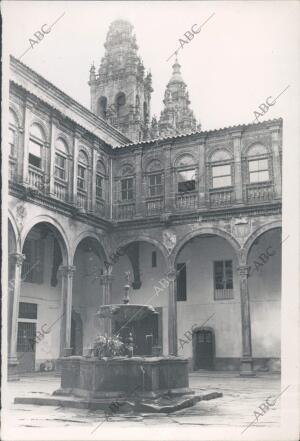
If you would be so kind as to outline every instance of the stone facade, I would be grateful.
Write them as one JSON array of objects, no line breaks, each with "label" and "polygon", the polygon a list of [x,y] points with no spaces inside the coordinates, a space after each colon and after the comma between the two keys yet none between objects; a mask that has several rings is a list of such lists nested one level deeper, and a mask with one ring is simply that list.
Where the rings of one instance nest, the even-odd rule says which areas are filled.
[{"label": "stone facade", "polygon": [[[9,371],[12,378],[16,377],[19,366],[32,356],[32,369],[38,369],[49,360],[73,353],[80,355],[91,343],[98,326],[94,318],[99,304],[122,301],[123,271],[130,270],[132,277],[132,297],[136,303],[151,303],[162,311],[158,337],[162,353],[177,354],[180,349],[190,360],[191,368],[197,368],[197,335],[203,328],[214,335],[214,367],[225,369],[240,368],[243,375],[253,375],[253,369],[278,369],[280,358],[280,313],[281,183],[282,119],[133,143],[112,126],[86,109],[22,63],[11,57],[9,142],[7,146],[9,171],[8,225],[9,255],[8,323]],[[233,289],[228,299],[218,300],[213,287],[213,262],[220,259],[233,261]],[[39,331],[60,319],[28,355],[22,342],[29,328]],[[187,301],[176,301],[176,270],[179,262],[187,264]],[[37,251],[39,269],[33,277],[28,254],[36,240],[44,249]],[[35,318],[23,320],[21,305],[37,304]],[[181,348],[181,336],[195,324],[192,343]],[[140,92],[145,100],[145,90],[150,101],[150,83],[141,77]],[[146,119],[127,132],[131,140],[138,127],[146,133]],[[153,296],[162,279],[167,280],[164,284],[165,295]],[[113,44],[115,37],[113,25],[106,44]],[[157,265],[148,266],[153,252],[157,253]],[[124,32],[128,37],[131,31],[124,23]],[[124,250],[123,255],[115,258],[118,249]],[[263,253],[265,263],[256,264]],[[42,353],[48,344],[49,354]],[[21,348],[26,355],[21,359]]]}]

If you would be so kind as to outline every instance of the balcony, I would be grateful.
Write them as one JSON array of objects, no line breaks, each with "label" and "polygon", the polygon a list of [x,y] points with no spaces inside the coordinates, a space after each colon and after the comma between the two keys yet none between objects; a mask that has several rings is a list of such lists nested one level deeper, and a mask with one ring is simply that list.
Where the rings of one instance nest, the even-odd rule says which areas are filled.
[{"label": "balcony", "polygon": [[120,220],[131,219],[134,217],[135,213],[135,203],[125,203],[117,206],[117,219]]},{"label": "balcony", "polygon": [[234,202],[234,192],[232,187],[231,187],[227,189],[210,190],[209,199],[210,207],[222,207],[232,205]]},{"label": "balcony", "polygon": [[9,180],[12,181],[16,181],[17,179],[17,163],[15,158],[10,157],[9,160]]},{"label": "balcony", "polygon": [[31,165],[29,165],[28,176],[28,182],[30,187],[35,188],[41,191],[42,190],[44,189],[44,172],[41,170]]},{"label": "balcony", "polygon": [[198,207],[198,196],[197,192],[188,192],[190,193],[185,193],[181,194],[181,193],[176,194],[175,199],[175,205],[177,209],[190,209],[188,210],[197,209]]},{"label": "balcony", "polygon": [[164,201],[163,196],[156,196],[158,197],[153,197],[146,200],[146,215],[149,216],[158,215],[162,213],[164,209]]},{"label": "balcony", "polygon": [[83,191],[79,189],[77,189],[77,207],[81,208],[85,210],[87,210],[88,206],[88,200],[86,192]]},{"label": "balcony", "polygon": [[106,206],[105,201],[99,198],[96,199],[95,207],[95,211],[97,216],[101,217],[105,217],[106,215]]},{"label": "balcony", "polygon": [[68,200],[68,193],[67,184],[59,181],[55,180],[54,185],[54,196],[58,199],[64,202],[67,202]]},{"label": "balcony", "polygon": [[260,184],[248,184],[246,190],[246,195],[247,203],[256,202],[262,202],[271,201],[274,197],[274,192],[273,185],[270,183],[264,183]]}]

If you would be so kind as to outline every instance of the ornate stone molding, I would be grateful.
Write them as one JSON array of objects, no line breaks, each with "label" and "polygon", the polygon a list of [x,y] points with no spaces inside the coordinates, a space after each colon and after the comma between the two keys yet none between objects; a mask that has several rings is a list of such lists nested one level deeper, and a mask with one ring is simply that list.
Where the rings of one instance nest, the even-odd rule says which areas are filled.
[{"label": "ornate stone molding", "polygon": [[22,266],[24,259],[25,261],[26,256],[24,254],[18,253],[11,253],[10,256],[10,258],[14,260],[14,262],[16,265],[17,266]]},{"label": "ornate stone molding", "polygon": [[63,277],[67,277],[72,278],[76,270],[76,266],[69,265],[71,266],[60,266],[59,268],[59,272],[62,276]]}]

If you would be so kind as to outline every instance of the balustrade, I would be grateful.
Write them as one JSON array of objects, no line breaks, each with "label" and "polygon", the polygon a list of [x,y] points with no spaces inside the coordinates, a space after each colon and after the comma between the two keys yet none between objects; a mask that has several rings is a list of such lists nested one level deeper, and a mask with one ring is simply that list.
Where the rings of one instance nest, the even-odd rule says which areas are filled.
[{"label": "balustrade", "polygon": [[105,217],[106,214],[105,203],[102,199],[98,199],[98,198],[96,199],[95,210],[97,215],[101,216],[101,215]]},{"label": "balustrade", "polygon": [[135,213],[135,204],[131,203],[129,204],[123,204],[118,206],[117,209],[117,219],[130,219],[134,217]]},{"label": "balustrade", "polygon": [[64,202],[66,202],[68,199],[67,185],[63,183],[56,181],[54,183],[54,194],[56,198]]},{"label": "balustrade", "polygon": [[271,184],[258,184],[254,185],[252,184],[247,186],[247,202],[258,202],[262,201],[262,202],[271,200],[274,198],[274,194],[273,185]]},{"label": "balustrade", "polygon": [[17,165],[16,160],[12,159],[10,159],[9,162],[9,180],[12,181],[16,181],[17,177]]},{"label": "balustrade", "polygon": [[40,190],[43,189],[44,185],[44,172],[30,165],[29,167],[28,174],[28,180],[30,187],[36,188]]},{"label": "balustrade", "polygon": [[87,203],[88,201],[86,193],[82,192],[81,193],[78,189],[77,191],[77,206],[86,210],[87,208]]},{"label": "balustrade", "polygon": [[163,197],[155,197],[157,198],[152,198],[147,200],[146,203],[146,214],[149,216],[157,214],[159,214],[163,211],[164,207],[164,204]]},{"label": "balustrade", "polygon": [[234,194],[232,189],[226,189],[221,190],[217,190],[211,191],[209,196],[210,198],[210,205],[211,207],[215,207],[231,205],[234,201]]},{"label": "balustrade", "polygon": [[180,194],[181,193],[176,194],[176,201],[175,199],[176,208],[191,209],[197,209],[198,207],[198,194],[195,192],[188,193]]}]

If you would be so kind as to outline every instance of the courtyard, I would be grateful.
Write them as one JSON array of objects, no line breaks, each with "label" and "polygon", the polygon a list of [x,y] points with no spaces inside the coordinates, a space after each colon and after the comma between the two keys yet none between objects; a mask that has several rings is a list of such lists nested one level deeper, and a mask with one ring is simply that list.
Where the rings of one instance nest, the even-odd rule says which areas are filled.
[{"label": "courtyard", "polygon": [[[276,397],[280,392],[280,374],[259,373],[255,378],[241,378],[237,372],[205,371],[189,373],[189,385],[197,393],[222,392],[224,397],[206,401],[201,401],[193,407],[175,412],[171,414],[159,413],[124,413],[120,410],[106,420],[103,411],[92,411],[83,409],[67,408],[21,404],[14,404],[14,397],[29,396],[46,397],[51,395],[53,391],[59,387],[60,379],[53,375],[30,375],[22,377],[20,381],[8,383],[8,390],[9,402],[2,412],[3,421],[11,427],[25,434],[27,429],[62,429],[70,428],[87,429],[90,436],[95,439],[101,437],[101,431],[104,427],[120,429],[133,428],[159,428],[163,429],[172,426],[183,426],[187,427],[200,426],[210,428],[240,428],[244,438],[248,439],[247,432],[252,430],[253,426],[246,428],[255,418],[254,411],[269,397]],[[275,405],[255,421],[255,426],[259,427],[274,428],[278,427],[280,419],[280,400],[277,400]]]}]

